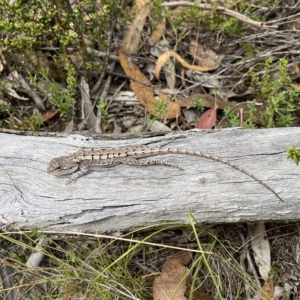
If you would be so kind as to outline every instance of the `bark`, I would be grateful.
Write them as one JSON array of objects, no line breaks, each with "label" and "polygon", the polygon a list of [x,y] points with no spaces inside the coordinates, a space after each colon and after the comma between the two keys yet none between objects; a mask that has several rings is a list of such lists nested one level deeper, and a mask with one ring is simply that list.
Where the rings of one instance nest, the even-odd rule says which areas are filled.
[{"label": "bark", "polygon": [[[52,158],[73,153],[81,146],[90,147],[116,147],[146,143],[159,138],[141,138],[121,140],[107,140],[107,136],[98,136],[94,138],[76,134],[65,137],[45,136],[29,136],[0,133],[0,197],[1,201],[0,218],[2,225],[14,224],[23,229],[37,226],[41,229],[88,231],[95,231],[99,233],[121,231],[164,222],[189,222],[188,213],[189,211],[199,223],[210,223],[299,220],[299,198],[300,184],[299,175],[300,167],[291,161],[287,160],[286,149],[291,146],[300,147],[300,128],[279,128],[263,130],[248,130],[232,129],[198,132],[193,131],[176,134],[179,138],[171,142],[167,147],[188,149],[200,151],[224,158],[245,169],[263,181],[276,191],[285,202],[281,202],[270,191],[244,174],[224,164],[207,159],[188,155],[165,155],[154,157],[179,165],[184,170],[163,166],[154,166],[136,167],[121,165],[111,168],[98,168],[70,185],[64,185],[67,178],[51,176],[46,172],[48,163]],[[159,137],[163,142],[166,137]]]}]

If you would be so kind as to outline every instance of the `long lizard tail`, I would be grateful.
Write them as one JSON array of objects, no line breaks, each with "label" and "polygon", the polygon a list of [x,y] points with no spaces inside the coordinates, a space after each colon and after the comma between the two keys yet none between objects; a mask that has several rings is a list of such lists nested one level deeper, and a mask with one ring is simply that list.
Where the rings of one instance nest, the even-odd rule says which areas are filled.
[{"label": "long lizard tail", "polygon": [[222,163],[227,165],[247,175],[254,180],[259,183],[271,192],[282,202],[284,202],[282,198],[271,188],[266,184],[258,178],[241,167],[238,166],[232,163],[231,162],[220,157],[215,156],[205,153],[197,151],[180,149],[172,148],[159,148],[159,149],[156,154],[156,155],[163,154],[169,154],[167,153],[176,154],[183,154],[197,156],[202,157]]}]

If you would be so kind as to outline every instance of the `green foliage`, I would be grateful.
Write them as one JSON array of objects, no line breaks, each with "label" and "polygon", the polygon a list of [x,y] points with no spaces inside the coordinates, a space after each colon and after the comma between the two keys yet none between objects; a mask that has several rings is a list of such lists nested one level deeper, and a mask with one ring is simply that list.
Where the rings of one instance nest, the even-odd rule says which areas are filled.
[{"label": "green foliage", "polygon": [[241,35],[241,33],[243,26],[243,22],[240,21],[234,18],[225,17],[223,16],[215,15],[214,17],[214,21],[210,23],[209,24],[210,29],[213,30],[217,30],[225,33],[231,36],[237,36]]},{"label": "green foliage", "polygon": [[258,89],[257,93],[259,97],[264,98],[268,98],[273,95],[278,93],[283,87],[291,82],[290,78],[287,71],[287,66],[288,62],[284,59],[280,59],[279,64],[279,72],[278,76],[275,80],[271,78],[272,59],[270,58],[265,61],[264,73],[262,77],[257,76],[252,67],[249,72],[251,77],[252,85],[252,90]]},{"label": "green foliage", "polygon": [[[186,271],[185,278],[191,285],[189,299],[193,298],[195,290],[204,292],[212,290],[212,297],[220,299],[239,299],[244,297],[246,285],[248,293],[262,294],[262,289],[257,283],[254,276],[249,275],[239,260],[245,243],[243,239],[236,239],[236,231],[228,230],[231,227],[215,226],[214,228],[201,226],[191,213],[188,213],[189,225],[181,222],[157,223],[128,233],[119,237],[95,234],[74,233],[70,232],[61,234],[53,231],[49,234],[40,232],[37,228],[27,232],[23,231],[0,233],[0,238],[5,246],[0,254],[0,258],[3,265],[14,266],[14,278],[15,286],[25,299],[46,299],[71,298],[75,296],[81,299],[152,299],[151,292],[154,276],[149,276],[162,267],[163,263],[171,254],[174,258],[174,247],[158,243],[166,236],[176,236],[176,232],[182,232],[182,235],[190,237],[196,246],[179,250],[194,251],[193,258]],[[28,268],[27,264],[29,255],[38,251],[44,256],[43,260],[39,267]],[[275,282],[278,277],[273,271],[272,277]],[[137,265],[138,260],[143,263]],[[231,283],[232,288],[228,289]],[[199,290],[199,281],[201,285]]]},{"label": "green foliage", "polygon": [[[264,104],[265,108],[263,112],[260,112],[263,126],[267,128],[274,127],[282,127],[291,125],[294,119],[293,112],[297,109],[296,100],[299,95],[300,91],[296,89],[290,88],[287,86],[291,83],[291,79],[288,73],[288,62],[284,59],[279,59],[279,69],[276,79],[272,78],[271,73],[273,64],[271,59],[267,59],[264,66],[263,75],[261,76],[256,75],[253,69],[250,69],[249,73],[251,77],[251,85],[249,89],[255,94],[255,101]],[[232,112],[233,108],[228,108],[224,110],[228,121],[229,126],[233,126],[254,127],[253,117],[257,110],[255,106],[249,103],[247,113],[249,113],[249,118],[240,125],[240,118],[238,114]]]},{"label": "green foliage", "polygon": [[22,118],[19,123],[12,124],[9,120],[5,120],[9,126],[11,128],[23,131],[38,131],[42,125],[43,124],[42,121],[43,117],[41,115],[37,114],[32,114],[31,116]]},{"label": "green foliage", "polygon": [[202,99],[198,99],[196,98],[191,100],[191,105],[201,112],[203,112],[205,108],[203,102],[203,100]]},{"label": "green foliage", "polygon": [[251,43],[247,42],[241,42],[240,44],[244,49],[244,53],[245,57],[250,58],[254,57],[254,55],[258,52],[256,47],[254,47]]},{"label": "green foliage", "polygon": [[16,109],[12,106],[9,104],[1,103],[0,101],[0,113],[3,114],[8,113],[6,114],[12,115],[15,117],[13,118],[4,120],[5,123],[8,128],[17,130],[26,131],[38,131],[41,127],[43,124],[42,119],[43,121],[43,117],[39,114],[30,114],[22,109]]},{"label": "green foliage", "polygon": [[[56,81],[49,79],[49,69],[44,67],[40,68],[40,76],[47,82],[49,87],[47,92],[49,92],[48,99],[50,103],[57,107],[60,112],[61,116],[66,115],[71,117],[72,111],[72,107],[75,102],[75,96],[77,83],[76,78],[76,72],[74,67],[71,62],[67,61],[65,67],[66,75],[67,73],[66,79],[67,85],[66,89],[62,89]],[[35,86],[42,94],[46,91],[39,87],[38,83],[37,76],[30,76],[30,74],[28,78],[30,83],[30,84]]]},{"label": "green foliage", "polygon": [[[5,49],[28,49],[43,45],[50,37],[53,41],[62,43],[63,45],[84,46],[82,33],[86,34],[90,39],[97,40],[101,48],[107,47],[108,35],[111,28],[111,22],[118,17],[120,22],[128,21],[128,11],[129,7],[123,1],[103,0],[101,2],[102,7],[105,7],[105,13],[99,13],[99,7],[96,1],[89,0],[79,1],[74,9],[70,9],[69,0],[55,1],[32,0],[28,5],[19,0],[11,4],[5,0],[0,0],[0,15],[5,17],[1,18],[0,23],[0,32],[11,37],[8,39],[0,39],[0,45]],[[89,22],[83,22],[85,14],[88,6],[90,19]]]},{"label": "green foliage", "polygon": [[181,14],[183,21],[198,25],[200,19],[201,21],[203,17],[203,10],[199,9],[198,7],[199,1],[195,1],[192,6],[187,7],[183,7]]},{"label": "green foliage", "polygon": [[45,19],[38,20],[38,16],[44,13],[41,8],[38,1],[34,1],[29,4],[31,5],[25,5],[20,1],[16,1],[12,4],[9,4],[9,1],[4,0],[0,0],[0,15],[7,17],[2,17],[0,21],[0,31],[4,34],[11,37],[8,39],[1,39],[0,44],[1,48],[8,49],[12,49],[15,51],[18,49],[31,48],[35,45],[39,45],[39,39],[42,33],[46,31],[47,32],[49,27],[44,26],[48,23],[45,21],[51,19],[55,13],[55,9],[48,7],[48,10],[46,12]]},{"label": "green foliage", "polygon": [[239,114],[233,112],[234,108],[237,107],[235,102],[231,102],[232,107],[228,107],[224,109],[224,112],[227,117],[227,126],[230,127],[235,127],[250,128],[254,128],[255,126],[255,124],[253,122],[254,105],[250,104],[248,104],[249,113],[249,117],[241,123],[241,119]]},{"label": "green foliage", "polygon": [[[199,26],[200,21],[206,24],[211,30],[220,31],[227,33],[231,35],[240,35],[243,24],[244,23],[236,19],[221,15],[216,11],[217,3],[214,2],[210,5],[213,7],[209,10],[203,10],[197,5],[201,4],[201,1],[194,1],[193,4],[187,7],[183,7],[180,12],[175,14],[171,11],[166,9],[161,3],[161,1],[155,0],[151,2],[151,9],[153,20],[152,27],[154,27],[162,21],[165,16],[171,25],[174,30],[184,23],[182,22],[196,24],[194,25]],[[235,6],[237,1],[233,1],[232,5]]]},{"label": "green foliage", "polygon": [[287,151],[286,149],[287,154],[287,158],[293,160],[296,164],[298,167],[300,160],[300,150],[295,147],[291,146]]},{"label": "green foliage", "polygon": [[286,59],[280,59],[279,64],[279,71],[276,79],[271,78],[272,58],[266,60],[264,70],[264,74],[260,77],[256,75],[253,69],[249,71],[251,78],[251,90],[257,95],[257,99],[260,103],[262,101],[266,106],[265,112],[261,114],[264,121],[265,127],[277,127],[290,126],[294,118],[292,114],[296,109],[295,101],[299,94],[299,91],[293,89],[283,90],[292,82],[288,74],[288,63]]},{"label": "green foliage", "polygon": [[[69,107],[70,110],[72,104],[76,102],[75,101],[74,97],[75,97],[77,81],[76,80],[76,71],[72,63],[68,60],[66,60],[66,64],[65,69],[67,73],[66,81],[67,83],[67,89],[64,98],[60,98],[61,102],[59,103],[63,103],[65,107]],[[67,115],[68,110],[66,108],[65,112]]]},{"label": "green foliage", "polygon": [[146,117],[146,123],[147,125],[143,131],[144,132],[145,132],[151,129],[151,128],[153,124],[157,119],[156,117],[153,117],[149,114],[147,114]]},{"label": "green foliage", "polygon": [[[166,8],[161,2],[160,0],[154,0],[150,2],[151,16],[152,14],[153,21],[151,25],[154,27],[162,22],[166,14],[169,15],[170,13]],[[151,28],[153,29],[155,28]]]},{"label": "green foliage", "polygon": [[107,110],[109,103],[109,101],[105,99],[101,100],[98,100],[97,103],[96,108],[97,106],[97,110],[101,112],[101,117],[102,119],[106,119],[110,118],[114,116],[114,114],[109,114]]},{"label": "green foliage", "polygon": [[168,102],[164,100],[158,100],[154,102],[154,110],[156,114],[156,116],[158,119],[162,117],[164,115],[168,113]]},{"label": "green foliage", "polygon": [[[100,113],[101,114],[101,118],[102,120],[106,120],[114,116],[114,114],[110,114],[108,113],[108,109],[109,101],[105,99],[101,100],[97,100],[96,105],[97,109]],[[106,131],[110,131],[112,129],[110,124],[109,123],[105,124],[104,122],[103,127],[103,129]]]},{"label": "green foliage", "polygon": [[[31,83],[39,90],[38,84],[41,79],[48,81],[47,96],[51,94],[48,100],[59,109],[62,115],[72,116],[77,86],[77,71],[69,58],[70,52],[67,48],[78,49],[76,53],[77,57],[82,63],[79,67],[89,75],[86,70],[92,70],[99,73],[106,65],[105,60],[91,60],[86,47],[91,43],[104,52],[109,45],[110,36],[115,27],[127,22],[130,16],[129,11],[130,7],[125,4],[126,0],[101,0],[101,8],[97,1],[89,0],[78,1],[73,9],[68,0],[54,1],[33,0],[29,3],[19,0],[14,1],[0,0],[0,31],[2,35],[0,46],[15,64],[11,63],[11,68],[15,68],[22,74],[26,73]],[[50,63],[56,62],[53,51],[37,50],[50,45],[56,51],[55,56],[61,59],[60,65],[63,70],[58,79],[54,69],[45,67]],[[36,129],[39,123],[38,116],[26,119],[21,127],[32,127],[34,121]],[[20,116],[22,111],[14,114]],[[64,90],[59,86],[66,85]],[[38,53],[40,57],[35,59]],[[32,122],[31,126],[28,122]]]}]

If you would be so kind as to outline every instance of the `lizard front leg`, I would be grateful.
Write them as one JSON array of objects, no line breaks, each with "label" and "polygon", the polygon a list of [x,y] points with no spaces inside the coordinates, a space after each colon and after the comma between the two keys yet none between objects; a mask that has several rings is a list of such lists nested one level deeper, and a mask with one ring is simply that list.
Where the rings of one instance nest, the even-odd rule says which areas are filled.
[{"label": "lizard front leg", "polygon": [[74,172],[71,177],[66,181],[66,185],[67,185],[75,181],[79,178],[88,174],[89,172],[89,170],[87,166],[83,165],[82,164],[79,168],[79,172],[78,170],[75,174]]}]

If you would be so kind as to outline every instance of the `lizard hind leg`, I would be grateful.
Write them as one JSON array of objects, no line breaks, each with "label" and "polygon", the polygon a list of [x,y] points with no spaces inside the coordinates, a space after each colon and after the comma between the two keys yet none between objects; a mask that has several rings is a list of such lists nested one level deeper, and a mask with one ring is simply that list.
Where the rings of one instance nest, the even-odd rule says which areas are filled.
[{"label": "lizard hind leg", "polygon": [[177,137],[171,137],[167,139],[167,140],[159,142],[159,144],[155,145],[154,146],[154,147],[161,148],[162,148],[167,145],[171,143],[178,138],[180,137],[175,138]]},{"label": "lizard hind leg", "polygon": [[139,166],[144,166],[157,165],[161,165],[173,167],[183,170],[179,166],[162,160],[154,159],[149,159],[139,160],[132,158],[126,158],[128,159],[123,159],[119,162],[126,165]]},{"label": "lizard hind leg", "polygon": [[80,166],[79,172],[78,170],[75,174],[74,172],[71,177],[67,180],[65,184],[67,185],[75,181],[79,178],[88,174],[89,173],[89,169],[85,166]]}]

